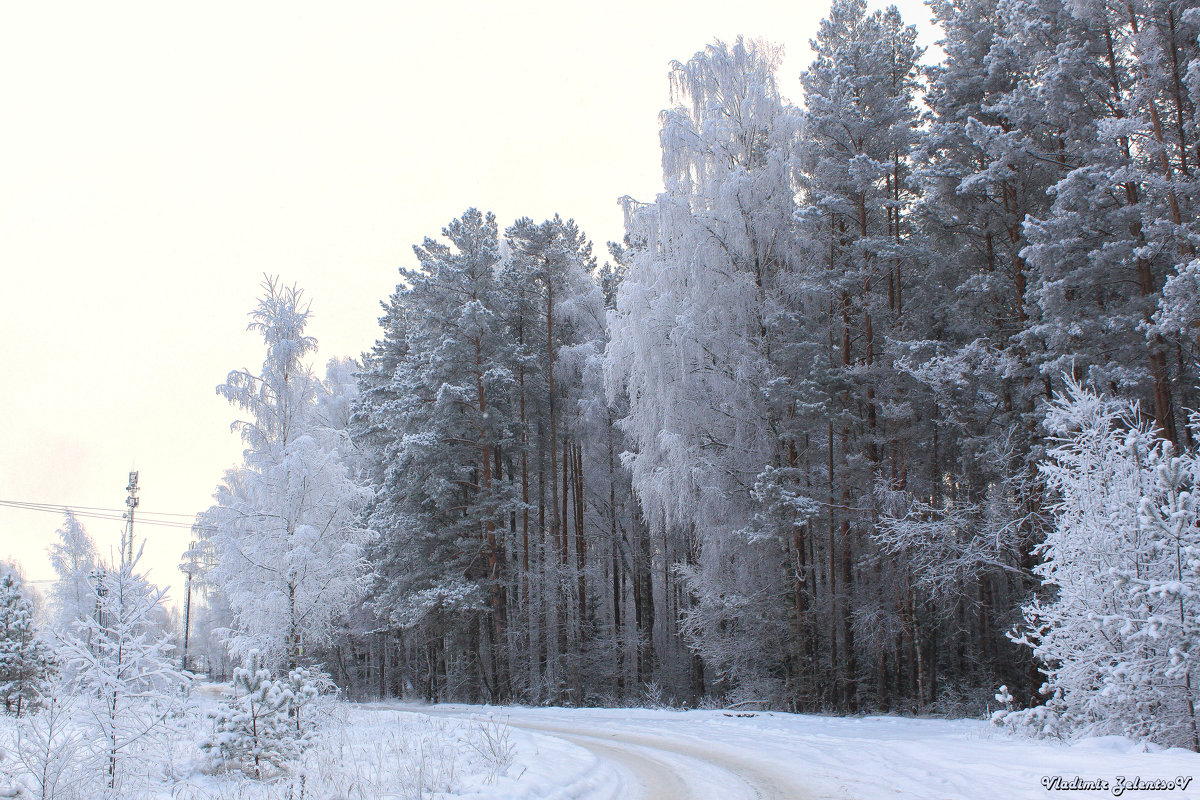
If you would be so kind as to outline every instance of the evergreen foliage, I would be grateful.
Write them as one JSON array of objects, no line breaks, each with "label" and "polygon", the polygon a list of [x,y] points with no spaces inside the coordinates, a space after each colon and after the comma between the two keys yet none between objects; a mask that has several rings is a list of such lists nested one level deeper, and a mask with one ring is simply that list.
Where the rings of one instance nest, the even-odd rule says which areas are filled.
[{"label": "evergreen foliage", "polygon": [[5,712],[19,716],[37,702],[52,668],[52,653],[34,628],[32,606],[25,594],[21,580],[11,572],[6,572],[0,582],[0,696],[3,700]]},{"label": "evergreen foliage", "polygon": [[327,683],[320,673],[309,668],[293,669],[285,679],[274,678],[256,651],[247,653],[245,665],[234,668],[231,694],[226,697],[214,718],[214,732],[199,745],[210,757],[215,768],[241,770],[257,779],[272,777],[296,759],[315,733],[314,723],[303,711],[315,700]]},{"label": "evergreen foliage", "polygon": [[[303,362],[313,347],[299,293],[270,284],[253,323],[269,345],[261,375],[235,371],[220,391],[252,418],[239,426],[248,446],[245,466],[228,474],[211,515],[209,584],[229,602],[234,649],[261,648],[272,662],[296,667],[304,643],[352,693],[501,702],[749,701],[792,709],[978,713],[997,696],[1058,732],[1105,729],[1200,747],[1192,728],[1192,467],[1198,432],[1184,412],[1198,404],[1200,292],[1195,204],[1200,201],[1200,11],[1161,0],[932,0],[944,59],[932,66],[896,7],[872,11],[863,0],[836,0],[819,28],[795,106],[778,92],[779,48],[761,41],[716,42],[670,68],[670,107],[659,116],[664,191],[647,203],[623,197],[626,235],[601,266],[574,221],[518,219],[508,228],[473,208],[419,245],[383,309],[380,337],[361,364],[335,363],[323,385]],[[1077,477],[1083,465],[1113,472],[1104,486]]]},{"label": "evergreen foliage", "polygon": [[1105,397],[1069,382],[1066,395],[1051,408],[1046,424],[1055,441],[1042,468],[1054,497],[1053,525],[1040,549],[1043,559],[1035,569],[1048,593],[1023,606],[1025,624],[1018,640],[1032,648],[1047,679],[1041,691],[1051,700],[1043,707],[1001,716],[1004,720],[1032,727],[1044,734],[1087,732],[1129,734],[1199,750],[1195,702],[1197,615],[1200,610],[1200,509],[1195,491],[1200,462],[1194,453],[1177,454],[1171,443],[1141,420],[1137,404]]}]

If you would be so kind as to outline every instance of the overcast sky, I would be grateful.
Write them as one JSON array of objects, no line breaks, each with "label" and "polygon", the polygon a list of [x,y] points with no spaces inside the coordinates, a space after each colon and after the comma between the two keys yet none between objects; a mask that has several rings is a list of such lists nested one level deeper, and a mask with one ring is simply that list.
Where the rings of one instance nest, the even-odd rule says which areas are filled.
[{"label": "overcast sky", "polygon": [[[259,366],[262,346],[244,329],[264,271],[302,285],[311,299],[321,360],[367,350],[376,338],[379,302],[394,290],[397,267],[413,264],[411,246],[471,206],[497,212],[502,227],[523,214],[540,220],[557,212],[576,219],[605,255],[604,242],[622,236],[618,196],[651,199],[661,188],[656,114],[668,103],[667,71],[671,59],[685,60],[715,38],[764,37],[786,46],[780,89],[795,101],[824,2],[586,2],[176,3],[6,3],[0,6],[0,340],[0,499],[103,508],[121,507],[128,470],[139,469],[143,511],[190,515],[205,508],[223,471],[240,459],[241,444],[229,428],[234,411],[213,392],[231,368]],[[56,515],[0,508],[0,558],[16,559],[34,581],[53,577],[45,552],[61,520]],[[176,566],[189,537],[186,529],[143,527],[152,579],[179,587]],[[910,0],[899,5],[928,46],[935,40],[925,7]],[[106,553],[119,536],[119,521],[84,520]]]}]

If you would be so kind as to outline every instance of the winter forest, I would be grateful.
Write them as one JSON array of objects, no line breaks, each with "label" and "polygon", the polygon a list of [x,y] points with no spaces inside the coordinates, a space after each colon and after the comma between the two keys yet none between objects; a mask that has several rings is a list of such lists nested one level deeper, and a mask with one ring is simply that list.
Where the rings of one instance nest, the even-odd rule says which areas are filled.
[{"label": "winter forest", "polygon": [[[233,370],[216,391],[230,403],[245,460],[222,476],[184,557],[193,588],[186,631],[139,572],[133,540],[113,564],[100,559],[78,519],[66,519],[53,555],[59,578],[40,631],[16,573],[0,584],[0,689],[9,715],[37,720],[42,750],[99,748],[105,786],[120,788],[123,759],[185,718],[196,676],[232,683],[200,746],[212,764],[261,778],[284,768],[313,739],[305,706],[321,697],[534,706],[659,706],[980,718],[1033,737],[1121,736],[1200,752],[1200,415],[1200,9],[1172,0],[930,0],[943,51],[932,66],[899,11],[836,0],[812,42],[815,55],[794,105],[775,88],[782,51],[766,41],[715,42],[671,67],[667,108],[660,114],[663,192],[654,198],[624,197],[625,238],[600,249],[568,218],[506,220],[471,207],[414,248],[382,310],[378,340],[363,356],[316,365],[307,294],[269,276],[249,318],[264,353],[261,367]],[[92,734],[54,732],[68,705]]]}]

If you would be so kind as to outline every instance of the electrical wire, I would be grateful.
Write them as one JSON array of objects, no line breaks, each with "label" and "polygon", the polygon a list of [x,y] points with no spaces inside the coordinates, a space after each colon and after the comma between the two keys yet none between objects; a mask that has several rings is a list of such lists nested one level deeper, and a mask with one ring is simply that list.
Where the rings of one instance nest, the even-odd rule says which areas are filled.
[{"label": "electrical wire", "polygon": [[[70,513],[79,518],[85,519],[123,522],[128,509],[75,506],[0,499],[0,508],[9,508],[21,510],[60,514]],[[184,519],[196,520],[197,515],[168,512],[160,512],[144,511],[139,509],[135,516],[135,523],[140,524],[190,530],[207,530],[207,526],[200,526],[195,522],[188,522]]]}]

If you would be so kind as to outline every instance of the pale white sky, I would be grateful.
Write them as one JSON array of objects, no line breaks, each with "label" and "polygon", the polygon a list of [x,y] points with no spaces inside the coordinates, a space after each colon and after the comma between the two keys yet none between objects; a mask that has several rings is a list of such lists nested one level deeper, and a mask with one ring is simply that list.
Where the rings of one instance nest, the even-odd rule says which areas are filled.
[{"label": "pale white sky", "polygon": [[[398,266],[413,264],[411,246],[472,205],[496,212],[503,226],[518,216],[573,216],[605,255],[604,241],[621,238],[620,195],[649,199],[661,188],[656,114],[667,104],[668,62],[686,59],[714,38],[765,37],[788,48],[780,79],[785,96],[799,99],[799,75],[812,58],[808,46],[827,3],[621,0],[602,3],[484,2],[118,2],[0,2],[0,371],[0,499],[117,509],[122,505],[128,470],[140,469],[143,511],[192,514],[206,507],[223,470],[240,459],[241,443],[228,429],[234,412],[213,390],[231,368],[261,364],[261,346],[244,327],[264,271],[304,287],[312,301],[321,359],[362,353],[376,340],[379,302],[395,288]],[[0,508],[0,558],[16,558],[34,581],[53,576],[45,552],[61,519],[55,515]],[[176,586],[187,530],[145,526],[146,560],[154,580]],[[920,2],[899,3],[908,21],[921,25],[925,46],[936,38]],[[105,551],[117,541],[120,522],[85,521]]]}]

